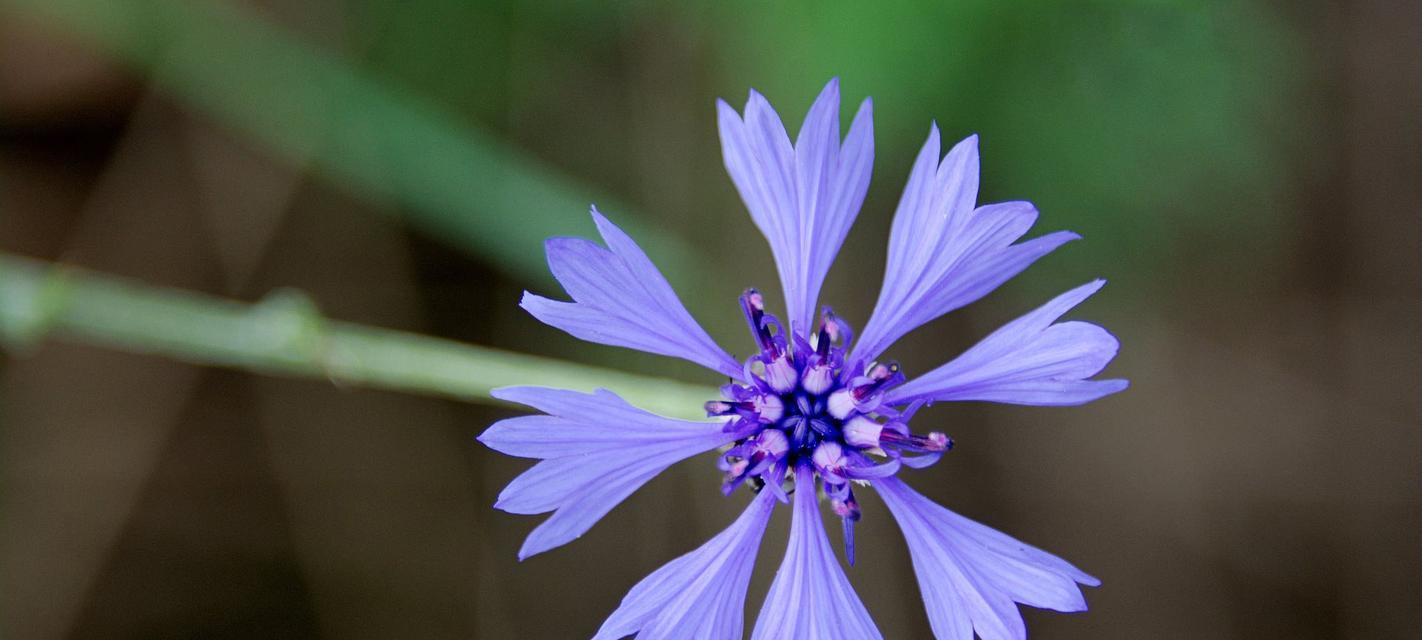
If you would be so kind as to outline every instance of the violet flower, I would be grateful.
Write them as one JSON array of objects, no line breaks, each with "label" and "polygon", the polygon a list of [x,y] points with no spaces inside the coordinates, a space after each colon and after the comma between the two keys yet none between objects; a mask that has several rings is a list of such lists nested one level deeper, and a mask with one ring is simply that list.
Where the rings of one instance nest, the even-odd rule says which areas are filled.
[{"label": "violet flower", "polygon": [[950,362],[910,380],[898,365],[881,357],[897,339],[919,326],[978,299],[1076,235],[1060,231],[1017,243],[1038,217],[1030,202],[976,205],[979,175],[976,136],[960,142],[940,161],[939,133],[935,125],[917,158],[893,221],[883,288],[859,339],[827,306],[815,317],[818,290],[864,199],[872,163],[871,102],[865,99],[841,143],[838,83],[832,79],[810,109],[793,146],[775,111],[753,90],[743,115],[718,101],[720,133],[727,170],[772,250],[786,297],[787,325],[767,311],[763,296],[751,288],[739,300],[757,350],[741,363],[722,350],[691,317],[661,274],[631,239],[594,209],[592,214],[606,247],[584,239],[556,238],[547,241],[549,267],[574,301],[565,303],[526,293],[521,305],[538,319],[584,340],[684,358],[730,378],[720,398],[705,405],[714,422],[677,421],[639,410],[605,389],[590,394],[534,387],[503,388],[494,395],[543,412],[496,422],[479,440],[508,455],[542,459],[501,492],[496,508],[518,514],[554,513],[529,535],[519,554],[522,559],[572,541],[663,468],[717,447],[725,494],[747,485],[757,494],[740,518],[709,542],[660,568],[632,588],[596,638],[740,638],[744,630],[744,599],[760,540],[776,502],[793,502],[789,547],[754,626],[753,638],[877,638],[881,636],[835,558],[822,525],[817,496],[823,491],[840,522],[849,564],[854,560],[854,524],[862,516],[856,492],[870,486],[878,492],[906,538],[933,631],[938,638],[1025,638],[1026,631],[1016,604],[1070,612],[1087,608],[1078,584],[1097,586],[1099,581],[1054,556],[938,506],[897,479],[899,470],[931,466],[953,443],[942,432],[914,433],[908,425],[920,408],[935,401],[972,400],[1031,405],[1079,405],[1127,388],[1125,380],[1091,380],[1116,354],[1119,342],[1100,326],[1057,319],[1102,287],[1100,280],[1076,287],[998,330]]}]

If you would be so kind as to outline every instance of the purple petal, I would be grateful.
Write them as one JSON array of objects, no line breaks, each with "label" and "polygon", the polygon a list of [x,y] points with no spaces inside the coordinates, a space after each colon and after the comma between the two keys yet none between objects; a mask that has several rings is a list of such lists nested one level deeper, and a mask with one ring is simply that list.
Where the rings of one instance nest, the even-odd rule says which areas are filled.
[{"label": "purple petal", "polygon": [[821,640],[862,640],[882,637],[836,560],[824,532],[818,507],[813,476],[807,464],[796,469],[794,508],[789,542],[785,557],[774,579],[767,599],[759,614],[752,639],[815,638]]},{"label": "purple petal", "polygon": [[603,388],[590,394],[534,387],[512,387],[493,391],[497,398],[530,406],[548,414],[499,420],[478,438],[490,448],[511,455],[544,459],[511,482],[500,494],[496,507],[509,513],[530,514],[555,512],[532,532],[520,551],[520,560],[576,539],[635,490],[673,463],[736,440],[738,433],[725,433],[721,422],[692,422],[661,417],[636,408]]},{"label": "purple petal", "polygon": [[859,210],[867,190],[873,159],[872,104],[867,98],[861,105],[842,145],[839,136],[840,95],[837,78],[827,84],[807,114],[793,149],[778,115],[762,96],[752,90],[743,118],[724,101],[718,101],[719,126],[725,166],[755,222],[770,243],[786,298],[788,317],[792,331],[808,336],[822,283]]},{"label": "purple petal", "polygon": [[556,301],[526,292],[521,302],[522,307],[541,321],[587,341],[630,348],[688,360],[737,379],[742,375],[742,366],[716,344],[691,316],[663,276],[635,243],[594,208],[591,213],[608,248],[588,240],[576,238],[550,238],[545,245],[552,273],[575,302]]},{"label": "purple petal", "polygon": [[1119,345],[1117,339],[1101,327],[1089,323],[1072,321],[1052,324],[1062,315],[1101,288],[1106,281],[1097,280],[1064,293],[1043,306],[1004,326],[955,359],[886,393],[886,402],[897,405],[920,400],[975,400],[1032,405],[1061,406],[1082,404],[1125,389],[1129,384],[1124,380],[1087,380],[1102,370],[1116,355]]},{"label": "purple petal", "polygon": [[976,135],[961,141],[938,163],[939,133],[935,125],[916,159],[893,221],[884,282],[876,306],[849,360],[873,360],[907,332],[986,295],[1048,253],[1079,236],[1069,232],[1058,232],[1013,245],[1036,222],[1037,210],[1029,203],[1019,201],[975,207],[978,189],[979,159]]},{"label": "purple petal", "polygon": [[774,494],[763,490],[732,525],[697,549],[670,562],[640,581],[624,598],[620,606],[604,623],[594,640],[612,640],[636,633],[639,638],[737,639],[742,638],[745,595],[763,534],[775,503]]},{"label": "purple petal", "polygon": [[932,628],[937,638],[971,640],[974,631],[984,640],[1004,638],[1025,639],[1026,630],[1016,603],[1065,612],[1085,611],[1086,604],[1077,583],[1099,587],[1100,581],[1057,557],[952,512],[917,493],[895,477],[873,483],[905,535]]}]

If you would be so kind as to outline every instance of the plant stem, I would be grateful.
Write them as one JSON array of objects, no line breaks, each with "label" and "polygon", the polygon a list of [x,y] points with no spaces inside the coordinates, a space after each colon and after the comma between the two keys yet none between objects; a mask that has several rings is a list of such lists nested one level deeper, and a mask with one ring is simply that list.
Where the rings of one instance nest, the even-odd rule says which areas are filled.
[{"label": "plant stem", "polygon": [[615,391],[635,405],[666,416],[700,419],[702,402],[718,394],[713,388],[470,345],[427,336],[336,321],[324,318],[308,298],[297,291],[277,291],[255,306],[178,289],[163,288],[65,266],[0,253],[0,344],[19,351],[50,335],[140,353],[164,356],[196,364],[226,366],[266,374],[325,378],[340,386],[367,387],[434,395],[482,403],[497,403],[488,392],[500,386],[533,385],[585,390],[602,387]]}]

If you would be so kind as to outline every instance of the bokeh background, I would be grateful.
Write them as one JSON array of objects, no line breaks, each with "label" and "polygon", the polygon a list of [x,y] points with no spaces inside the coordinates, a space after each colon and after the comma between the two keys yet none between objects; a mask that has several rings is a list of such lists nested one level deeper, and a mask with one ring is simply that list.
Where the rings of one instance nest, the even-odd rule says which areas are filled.
[{"label": "bokeh background", "polygon": [[[1059,554],[1103,579],[1082,616],[1026,611],[1030,631],[1039,638],[1418,638],[1422,630],[1422,4],[1403,2],[1142,1],[1044,2],[549,2],[441,0],[0,0],[0,251],[252,302],[286,286],[304,291],[328,317],[695,382],[714,383],[693,366],[579,342],[534,322],[515,306],[523,288],[558,295],[541,262],[542,236],[594,233],[584,207],[592,201],[636,233],[705,327],[734,353],[747,344],[734,296],[748,284],[778,292],[771,259],[721,167],[713,100],[741,104],[750,86],[767,94],[793,130],[826,79],[841,77],[846,119],[862,96],[874,97],[877,154],[869,198],[821,297],[859,327],[875,299],[891,214],[914,154],[934,120],[949,139],[982,135],[984,201],[1029,198],[1044,212],[1037,232],[1069,227],[1085,235],[982,301],[914,333],[893,350],[909,371],[925,371],[1056,292],[1101,275],[1112,284],[1073,315],[1108,325],[1124,344],[1108,374],[1133,380],[1130,391],[1078,409],[936,405],[917,422],[950,432],[959,448],[913,484],[957,511]],[[512,409],[180,363],[61,335],[6,349],[0,362],[0,634],[8,638],[560,638],[589,636],[637,579],[730,523],[746,497],[721,498],[712,459],[705,455],[663,473],[574,544],[518,564],[514,552],[538,519],[493,511],[497,490],[528,464],[484,450],[473,437]],[[929,636],[902,539],[870,491],[852,580],[887,638]],[[787,512],[779,511],[763,546],[748,605],[752,619],[783,549]]]}]

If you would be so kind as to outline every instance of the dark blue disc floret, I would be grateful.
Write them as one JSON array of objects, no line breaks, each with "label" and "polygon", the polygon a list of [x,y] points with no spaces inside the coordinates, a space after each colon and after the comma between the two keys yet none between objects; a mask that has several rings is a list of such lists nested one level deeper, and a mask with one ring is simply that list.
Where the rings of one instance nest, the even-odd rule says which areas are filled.
[{"label": "dark blue disc floret", "polygon": [[822,311],[819,329],[810,340],[787,333],[778,318],[765,312],[763,298],[756,289],[747,289],[739,301],[760,351],[744,361],[744,383],[731,382],[722,387],[723,399],[705,403],[708,416],[729,418],[724,430],[744,435],[722,454],[719,466],[726,474],[722,491],[727,494],[748,481],[757,492],[765,488],[783,496],[788,475],[804,460],[812,464],[834,509],[843,521],[848,559],[853,563],[853,525],[861,513],[851,487],[853,481],[893,475],[904,463],[914,467],[928,466],[952,446],[952,441],[942,433],[912,434],[906,424],[919,405],[914,404],[901,411],[884,403],[884,393],[906,379],[896,363],[846,362],[846,351],[854,336],[850,327],[827,307]]}]

